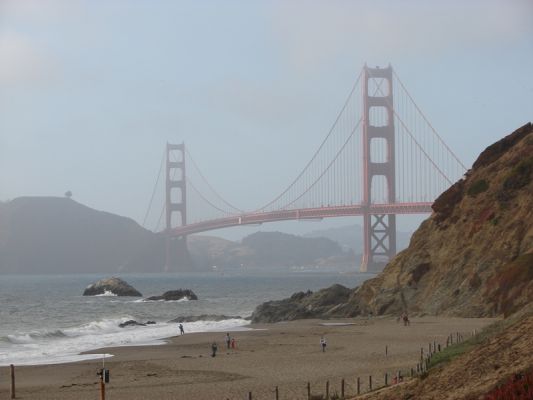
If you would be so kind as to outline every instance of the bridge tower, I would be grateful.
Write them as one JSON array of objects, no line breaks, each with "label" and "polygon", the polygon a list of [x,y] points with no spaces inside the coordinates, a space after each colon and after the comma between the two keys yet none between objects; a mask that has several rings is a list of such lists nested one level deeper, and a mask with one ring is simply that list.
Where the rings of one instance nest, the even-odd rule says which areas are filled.
[{"label": "bridge tower", "polygon": [[[373,184],[378,183],[373,179],[381,176],[385,179],[386,202],[390,204],[395,203],[395,138],[393,99],[392,69],[390,65],[386,68],[370,68],[365,65],[363,75],[363,205],[366,209],[363,216],[364,230],[364,236],[363,257],[360,269],[361,273],[378,268],[391,259],[396,253],[396,216],[392,214],[372,214],[369,207],[376,201],[384,199],[373,199]],[[377,154],[384,155],[379,160]]]},{"label": "bridge tower", "polygon": [[187,224],[186,201],[186,182],[185,159],[185,143],[173,144],[167,143],[166,148],[166,199],[165,203],[166,219],[166,247],[165,272],[171,271],[177,267],[177,261],[178,255],[188,254],[187,249],[187,236],[171,237],[170,232],[173,227],[174,215],[178,215],[177,226],[183,226]]}]

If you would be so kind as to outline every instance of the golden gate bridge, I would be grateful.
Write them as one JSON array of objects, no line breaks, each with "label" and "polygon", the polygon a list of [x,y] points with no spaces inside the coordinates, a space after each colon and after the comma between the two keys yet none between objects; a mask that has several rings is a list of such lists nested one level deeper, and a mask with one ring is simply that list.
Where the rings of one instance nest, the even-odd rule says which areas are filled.
[{"label": "golden gate bridge", "polygon": [[466,168],[429,122],[390,65],[386,68],[371,68],[365,65],[356,80],[342,108],[321,144],[309,161],[286,188],[268,203],[252,210],[241,210],[223,198],[207,180],[183,143],[179,144],[167,144],[165,154],[143,225],[149,215],[164,165],[165,169],[165,199],[155,231],[158,231],[164,216],[164,229],[160,232],[167,237],[166,271],[171,269],[172,249],[185,248],[187,235],[223,228],[289,220],[303,220],[362,215],[364,232],[363,255],[359,271],[364,272],[382,265],[396,254],[396,215],[430,213],[433,200],[466,172]]}]

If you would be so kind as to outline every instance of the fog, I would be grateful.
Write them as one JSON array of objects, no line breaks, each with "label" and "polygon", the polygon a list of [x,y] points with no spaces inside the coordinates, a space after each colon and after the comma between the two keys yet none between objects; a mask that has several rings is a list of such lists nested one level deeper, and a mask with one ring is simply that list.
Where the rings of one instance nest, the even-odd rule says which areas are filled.
[{"label": "fog", "polygon": [[[434,127],[465,164],[470,166],[482,149],[533,118],[533,3],[529,1],[460,1],[436,2],[410,1],[290,1],[253,2],[181,1],[34,1],[0,0],[0,200],[4,201],[21,196],[62,196],[69,189],[77,202],[143,222],[166,142],[184,142],[206,177],[220,195],[245,211],[255,209],[282,192],[302,169],[325,137],[363,65],[386,66],[390,62]],[[261,229],[301,233],[361,222],[353,217],[312,223],[275,223]],[[399,230],[413,230],[421,218],[401,217]],[[259,228],[249,227],[220,233],[236,239]],[[157,219],[157,212],[150,216],[146,226],[152,229]]]}]

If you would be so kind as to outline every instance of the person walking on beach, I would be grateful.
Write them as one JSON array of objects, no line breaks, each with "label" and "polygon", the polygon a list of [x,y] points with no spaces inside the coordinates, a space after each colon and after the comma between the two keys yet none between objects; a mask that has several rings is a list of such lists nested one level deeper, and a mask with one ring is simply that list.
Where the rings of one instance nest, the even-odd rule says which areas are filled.
[{"label": "person walking on beach", "polygon": [[233,337],[231,340],[231,347],[234,351],[236,347],[236,345],[235,338]]},{"label": "person walking on beach", "polygon": [[180,335],[184,335],[185,331],[184,333],[184,328],[182,324],[180,323],[179,325]]},{"label": "person walking on beach", "polygon": [[409,317],[408,319],[408,315],[405,311],[402,315],[402,319],[404,324],[404,326],[409,326],[410,324]]},{"label": "person walking on beach", "polygon": [[225,340],[227,347],[228,351],[230,348],[231,338],[229,333],[227,333],[225,339]]},{"label": "person walking on beach", "polygon": [[213,342],[211,346],[212,354],[211,356],[214,357],[216,356],[216,354],[218,347],[216,342]]},{"label": "person walking on beach", "polygon": [[325,338],[323,335],[320,340],[320,344],[322,349],[322,352],[325,352],[327,343]]}]

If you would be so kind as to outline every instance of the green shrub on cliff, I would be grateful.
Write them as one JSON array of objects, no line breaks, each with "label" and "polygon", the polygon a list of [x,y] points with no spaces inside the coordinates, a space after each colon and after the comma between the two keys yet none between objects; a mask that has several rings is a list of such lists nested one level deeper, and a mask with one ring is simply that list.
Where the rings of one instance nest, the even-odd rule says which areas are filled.
[{"label": "green shrub on cliff", "polygon": [[528,157],[530,158],[520,161],[516,166],[512,168],[508,175],[503,184],[503,188],[506,190],[517,190],[527,185],[531,181],[533,173],[533,157]]},{"label": "green shrub on cliff", "polygon": [[481,193],[486,191],[489,187],[489,183],[485,180],[481,179],[476,181],[468,188],[467,193],[470,196],[474,197]]}]

